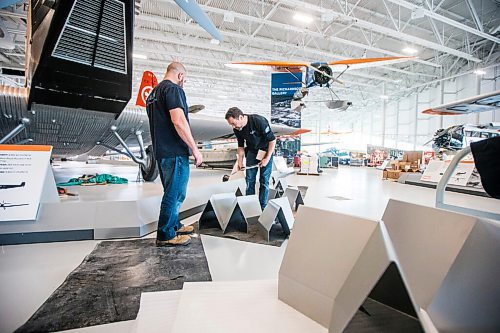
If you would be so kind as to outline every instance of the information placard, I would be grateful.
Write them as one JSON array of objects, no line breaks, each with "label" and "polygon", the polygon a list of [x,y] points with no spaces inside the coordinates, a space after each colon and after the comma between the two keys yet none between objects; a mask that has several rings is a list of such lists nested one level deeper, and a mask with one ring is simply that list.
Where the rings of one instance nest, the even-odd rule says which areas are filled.
[{"label": "information placard", "polygon": [[[448,183],[450,185],[456,185],[467,186],[468,181],[471,176],[475,166],[473,161],[461,161],[457,166]],[[422,181],[425,181],[438,183],[451,162],[450,160],[446,161],[435,160],[431,160],[428,165],[421,178]]]},{"label": "information placard", "polygon": [[0,221],[36,220],[39,205],[51,154],[52,146],[28,145],[0,145]]}]

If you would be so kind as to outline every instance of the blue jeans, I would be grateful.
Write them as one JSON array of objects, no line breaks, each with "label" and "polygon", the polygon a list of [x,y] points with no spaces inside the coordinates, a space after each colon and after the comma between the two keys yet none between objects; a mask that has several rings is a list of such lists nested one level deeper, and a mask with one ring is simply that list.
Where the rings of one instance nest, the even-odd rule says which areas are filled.
[{"label": "blue jeans", "polygon": [[[262,210],[266,206],[269,194],[269,183],[272,170],[273,157],[271,157],[268,164],[264,167],[250,169],[246,170],[246,184],[247,186],[246,191],[246,195],[251,195],[255,194],[256,177],[258,169],[260,170],[259,183],[260,183],[259,192],[259,200]],[[247,161],[248,164],[248,158]]]},{"label": "blue jeans", "polygon": [[181,226],[179,218],[179,210],[186,196],[187,186],[189,178],[189,160],[188,156],[175,156],[177,157],[165,158],[158,160],[159,173],[164,190],[163,197],[161,203],[157,233],[157,240],[163,241],[171,239],[176,236],[176,232]]}]

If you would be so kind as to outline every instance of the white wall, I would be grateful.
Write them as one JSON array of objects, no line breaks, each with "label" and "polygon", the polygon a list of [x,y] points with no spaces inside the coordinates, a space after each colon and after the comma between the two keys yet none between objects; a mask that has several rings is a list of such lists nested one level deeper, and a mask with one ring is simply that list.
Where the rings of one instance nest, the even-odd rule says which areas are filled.
[{"label": "white wall", "polygon": [[[439,82],[417,92],[416,89],[405,97],[399,98],[392,97],[385,102],[383,100],[373,101],[372,105],[355,110],[346,111],[356,113],[356,118],[343,117],[351,122],[353,133],[352,139],[359,144],[371,144],[410,150],[417,149],[432,138],[437,129],[459,124],[482,124],[500,120],[500,111],[479,113],[460,116],[429,116],[421,113],[424,109],[500,89],[500,65],[487,69],[485,75],[479,76],[473,73]],[[384,118],[384,103],[386,103]],[[395,93],[387,90],[388,94]]]}]

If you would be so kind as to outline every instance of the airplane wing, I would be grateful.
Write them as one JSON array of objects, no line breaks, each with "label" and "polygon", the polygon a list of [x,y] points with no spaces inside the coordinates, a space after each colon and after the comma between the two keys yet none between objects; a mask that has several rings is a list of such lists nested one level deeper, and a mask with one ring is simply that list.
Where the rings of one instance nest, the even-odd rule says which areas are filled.
[{"label": "airplane wing", "polygon": [[[402,62],[417,58],[415,57],[384,57],[382,58],[363,58],[347,59],[330,62],[327,64],[331,66],[341,65],[356,68],[379,66]],[[229,67],[261,69],[276,68],[293,68],[308,67],[312,68],[311,62],[289,61],[257,61],[255,62],[235,62],[225,65]],[[315,67],[314,70],[318,70]]]},{"label": "airplane wing", "polygon": [[257,69],[268,70],[269,68],[273,69],[282,68],[297,68],[306,67],[310,66],[310,63],[306,62],[282,61],[259,61],[255,62],[234,62],[226,65],[227,67],[238,68],[245,69],[243,68]]},{"label": "airplane wing", "polygon": [[327,63],[334,68],[337,66],[342,66],[345,70],[345,66],[349,66],[350,69],[368,68],[371,67],[388,65],[402,62],[414,59],[417,57],[407,56],[409,57],[393,57],[371,58],[361,58],[347,59],[336,61],[331,62]]},{"label": "airplane wing", "polygon": [[207,15],[203,11],[195,0],[174,0],[177,4],[180,7],[194,20],[214,38],[220,41],[223,41],[223,37],[220,33]]},{"label": "airplane wing", "polygon": [[[191,114],[189,118],[192,134],[196,142],[210,141],[214,140],[234,138],[234,131],[224,118],[218,118],[197,114]],[[276,136],[291,135],[298,135],[309,132],[309,130],[289,127],[280,125],[271,124],[271,128]]]},{"label": "airplane wing", "polygon": [[461,115],[471,113],[483,112],[488,111],[495,111],[500,109],[500,90],[476,96],[435,107],[424,110],[422,113],[426,114],[437,115]]}]

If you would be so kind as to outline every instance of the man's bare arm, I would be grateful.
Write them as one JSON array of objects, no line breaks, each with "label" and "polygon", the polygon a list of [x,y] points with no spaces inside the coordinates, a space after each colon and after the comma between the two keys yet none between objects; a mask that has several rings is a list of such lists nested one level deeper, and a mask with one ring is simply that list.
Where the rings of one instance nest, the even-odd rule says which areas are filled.
[{"label": "man's bare arm", "polygon": [[185,116],[184,111],[180,108],[176,108],[169,111],[170,113],[171,119],[177,132],[180,137],[188,146],[192,150],[195,161],[196,166],[199,166],[202,162],[202,157],[199,151],[195,141],[192,135],[190,127]]},{"label": "man's bare arm", "polygon": [[276,144],[276,139],[271,141],[270,141],[268,145],[268,149],[266,154],[262,161],[258,164],[262,167],[265,167],[268,163],[274,152]]},{"label": "man's bare arm", "polygon": [[237,150],[237,159],[238,169],[240,170],[244,168],[243,161],[245,152],[243,147],[238,147]]}]

